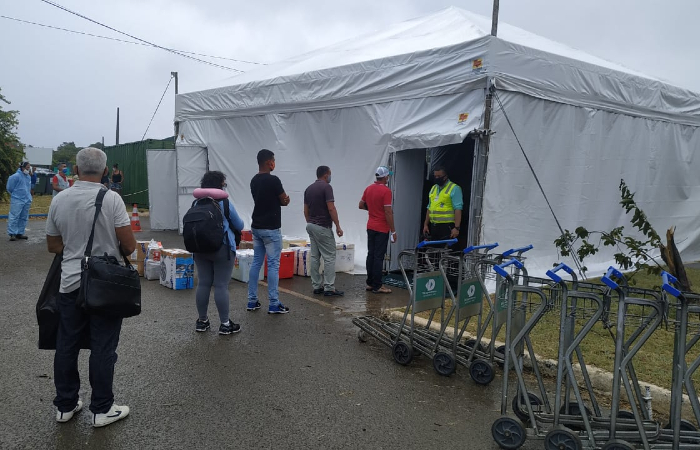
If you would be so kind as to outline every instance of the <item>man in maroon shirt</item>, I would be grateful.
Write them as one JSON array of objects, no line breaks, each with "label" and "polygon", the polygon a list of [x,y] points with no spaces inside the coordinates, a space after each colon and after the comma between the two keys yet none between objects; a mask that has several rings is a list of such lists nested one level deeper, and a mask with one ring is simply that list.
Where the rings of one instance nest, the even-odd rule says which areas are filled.
[{"label": "man in maroon shirt", "polygon": [[392,205],[392,194],[387,185],[389,176],[393,174],[386,166],[379,166],[375,173],[376,181],[366,188],[359,203],[359,208],[367,210],[369,214],[367,225],[368,251],[366,262],[367,274],[367,290],[376,293],[390,293],[391,290],[382,285],[382,275],[383,263],[390,235],[392,243],[396,241],[396,233],[394,225]]},{"label": "man in maroon shirt", "polygon": [[[304,213],[307,224],[307,230],[311,244],[311,262],[310,273],[314,294],[321,294],[332,297],[343,296],[343,291],[335,289],[335,274],[336,244],[331,225],[336,225],[336,233],[339,237],[343,237],[343,231],[340,226],[334,198],[333,190],[331,186],[331,169],[327,166],[319,166],[316,171],[317,180],[304,191]],[[323,257],[324,267],[323,280],[320,274],[320,261]]]}]

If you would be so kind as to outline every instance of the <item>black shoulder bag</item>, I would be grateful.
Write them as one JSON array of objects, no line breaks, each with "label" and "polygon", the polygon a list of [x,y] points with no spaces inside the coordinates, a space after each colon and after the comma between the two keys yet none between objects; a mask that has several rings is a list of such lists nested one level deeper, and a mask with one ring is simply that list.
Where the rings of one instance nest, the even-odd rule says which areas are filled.
[{"label": "black shoulder bag", "polygon": [[122,253],[126,266],[120,265],[117,258],[106,253],[102,256],[91,256],[96,222],[101,210],[104,196],[108,193],[106,189],[101,189],[97,196],[95,203],[96,209],[91,232],[81,265],[81,280],[77,306],[82,307],[90,314],[118,318],[124,318],[138,315],[141,311],[141,293],[140,278],[137,271]]}]

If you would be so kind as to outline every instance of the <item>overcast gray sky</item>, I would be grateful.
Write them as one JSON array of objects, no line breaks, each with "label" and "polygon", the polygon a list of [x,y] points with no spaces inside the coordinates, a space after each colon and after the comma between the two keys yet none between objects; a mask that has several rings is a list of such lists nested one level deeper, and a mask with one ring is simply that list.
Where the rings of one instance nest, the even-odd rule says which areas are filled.
[{"label": "overcast gray sky", "polygon": [[[19,137],[26,144],[54,148],[65,141],[74,141],[81,147],[104,138],[107,146],[115,143],[116,107],[121,107],[121,143],[141,140],[173,70],[179,73],[181,93],[219,86],[236,72],[204,65],[151,47],[121,43],[51,29],[0,18],[0,89],[20,113]],[[279,1],[183,0],[51,0],[56,3],[119,30],[169,48],[262,63],[281,60],[395,23],[435,12],[448,6],[457,6],[482,15],[491,15],[492,0],[362,0],[328,2],[324,0]],[[700,0],[502,0],[499,20],[700,93],[700,51],[697,47],[697,19],[700,15]],[[78,31],[124,39],[130,39],[38,0],[0,0],[0,15]],[[174,110],[174,87],[172,83],[148,132],[147,138],[162,138],[171,135]],[[257,66],[228,60],[201,58],[244,71]]]}]

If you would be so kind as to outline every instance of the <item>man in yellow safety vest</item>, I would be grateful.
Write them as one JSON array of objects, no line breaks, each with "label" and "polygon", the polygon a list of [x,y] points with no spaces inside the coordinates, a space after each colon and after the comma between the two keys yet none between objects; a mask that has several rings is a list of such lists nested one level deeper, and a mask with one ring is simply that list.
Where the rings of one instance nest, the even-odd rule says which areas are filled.
[{"label": "man in yellow safety vest", "polygon": [[462,189],[457,185],[449,180],[445,168],[441,166],[436,166],[433,172],[435,184],[431,189],[429,195],[429,201],[425,220],[423,230],[424,235],[429,235],[431,240],[445,240],[458,237],[460,232],[460,227],[462,218],[463,200]]}]

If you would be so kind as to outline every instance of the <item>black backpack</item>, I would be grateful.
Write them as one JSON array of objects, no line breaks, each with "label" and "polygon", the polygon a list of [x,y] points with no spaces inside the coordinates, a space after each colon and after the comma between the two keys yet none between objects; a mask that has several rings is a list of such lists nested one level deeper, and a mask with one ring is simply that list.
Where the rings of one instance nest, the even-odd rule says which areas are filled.
[{"label": "black backpack", "polygon": [[222,211],[218,201],[210,197],[205,197],[194,201],[192,205],[183,218],[183,237],[186,250],[192,253],[212,253],[218,251],[223,244],[225,235],[223,221],[225,217],[229,222],[229,226],[235,233],[237,232],[231,223],[229,217],[229,204],[228,200],[224,201],[224,211]]}]

